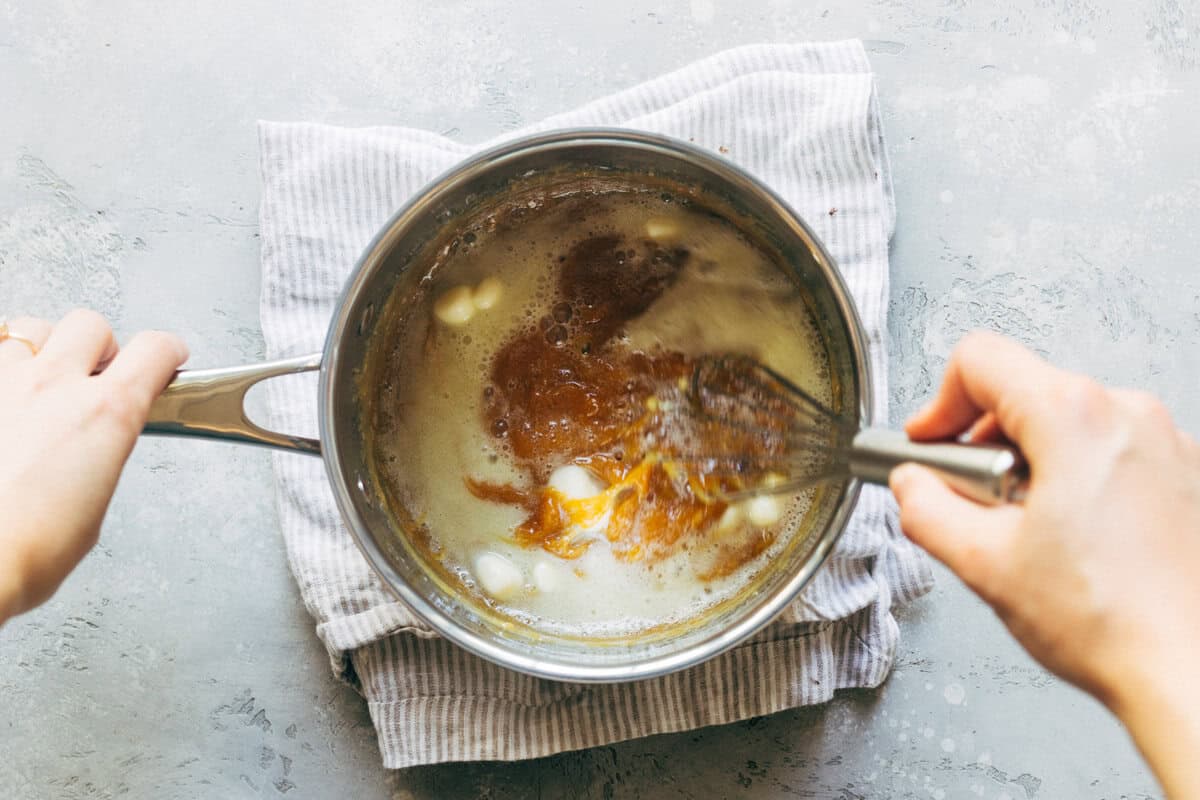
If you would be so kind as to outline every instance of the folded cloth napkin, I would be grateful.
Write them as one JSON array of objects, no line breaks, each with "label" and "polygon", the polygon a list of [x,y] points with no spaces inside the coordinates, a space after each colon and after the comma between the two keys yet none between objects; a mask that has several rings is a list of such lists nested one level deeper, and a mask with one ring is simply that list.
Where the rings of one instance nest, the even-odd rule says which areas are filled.
[{"label": "folded cloth napkin", "polygon": [[[367,699],[387,768],[447,761],[530,758],[654,734],[728,722],[828,700],[838,688],[877,686],[892,666],[898,633],[891,609],[928,591],[932,579],[926,560],[900,534],[887,492],[869,486],[830,560],[796,602],[773,624],[741,646],[696,668],[659,679],[616,685],[572,685],[539,680],[498,668],[438,638],[380,585],[342,526],[320,461],[283,453],[275,458],[278,501],[290,565],[338,673],[357,684]],[[886,420],[886,360],[882,342],[888,298],[888,243],[894,224],[894,207],[872,75],[860,41],[751,47],[731,50],[502,138],[569,126],[622,126],[662,133],[715,150],[771,185],[814,227],[839,266],[857,302],[866,329],[877,387],[875,415]],[[376,230],[421,186],[483,145],[462,145],[431,133],[399,127],[346,128],[263,122],[259,128],[261,155],[262,326],[270,358],[318,351],[344,280]],[[271,421],[278,429],[299,432],[316,430],[313,382],[285,379],[270,383]]]}]

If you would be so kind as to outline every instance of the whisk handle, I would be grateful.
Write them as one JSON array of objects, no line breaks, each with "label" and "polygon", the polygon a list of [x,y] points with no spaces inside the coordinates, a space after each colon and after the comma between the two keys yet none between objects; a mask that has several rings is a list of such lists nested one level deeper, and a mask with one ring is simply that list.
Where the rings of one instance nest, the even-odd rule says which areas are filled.
[{"label": "whisk handle", "polygon": [[993,444],[939,443],[914,442],[902,433],[882,428],[870,428],[860,431],[854,438],[850,454],[850,471],[864,481],[886,485],[892,469],[902,463],[913,462],[932,469],[958,492],[978,502],[990,505],[1022,501],[1028,482],[1028,465],[1015,448]]}]

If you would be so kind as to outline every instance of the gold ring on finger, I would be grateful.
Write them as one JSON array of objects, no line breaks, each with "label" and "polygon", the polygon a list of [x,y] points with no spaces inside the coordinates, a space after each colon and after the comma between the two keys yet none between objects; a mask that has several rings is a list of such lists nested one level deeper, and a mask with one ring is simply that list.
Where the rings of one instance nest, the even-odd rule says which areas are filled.
[{"label": "gold ring on finger", "polygon": [[0,322],[0,344],[7,340],[12,340],[24,344],[30,351],[33,356],[38,355],[38,347],[32,340],[14,333],[11,331],[7,322]]}]

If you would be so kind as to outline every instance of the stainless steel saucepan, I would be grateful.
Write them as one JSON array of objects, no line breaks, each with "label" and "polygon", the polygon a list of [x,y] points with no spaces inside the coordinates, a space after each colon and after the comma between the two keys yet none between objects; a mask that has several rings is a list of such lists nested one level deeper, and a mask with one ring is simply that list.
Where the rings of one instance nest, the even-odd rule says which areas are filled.
[{"label": "stainless steel saucepan", "polygon": [[[811,295],[828,350],[842,411],[866,428],[871,422],[873,389],[864,333],[850,295],[834,263],[810,228],[774,193],[730,163],[696,147],[662,137],[619,130],[567,130],[515,141],[474,156],[437,179],[394,215],[365,250],[348,281],[320,354],[228,369],[182,371],[154,406],[146,433],[205,437],[267,446],[322,457],[346,527],[383,583],[439,634],[474,653],[503,666],[533,675],[559,680],[605,682],[647,678],[692,666],[738,643],[773,619],[811,580],[843,531],[859,494],[860,484],[854,478],[826,485],[787,548],[736,597],[686,622],[615,640],[575,638],[513,623],[447,582],[399,527],[376,486],[360,433],[366,415],[357,374],[372,344],[371,336],[389,298],[411,281],[410,266],[428,260],[429,248],[481,202],[538,173],[576,169],[625,176],[633,183],[649,175],[686,185],[736,214],[747,232],[772,250]],[[249,420],[243,406],[247,389],[268,378],[319,369],[319,440],[267,430]]]}]

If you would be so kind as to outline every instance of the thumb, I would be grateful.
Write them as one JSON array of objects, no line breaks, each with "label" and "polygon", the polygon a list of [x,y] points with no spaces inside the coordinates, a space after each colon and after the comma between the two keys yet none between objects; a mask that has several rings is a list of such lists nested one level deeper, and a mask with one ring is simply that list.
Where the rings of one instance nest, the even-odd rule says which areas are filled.
[{"label": "thumb", "polygon": [[1005,560],[1009,543],[1022,512],[1017,506],[984,507],[958,494],[929,469],[910,463],[898,466],[891,473],[889,484],[899,503],[901,528],[909,538],[944,564],[957,575],[974,591],[990,602],[993,598],[994,576]]}]

